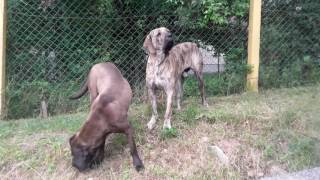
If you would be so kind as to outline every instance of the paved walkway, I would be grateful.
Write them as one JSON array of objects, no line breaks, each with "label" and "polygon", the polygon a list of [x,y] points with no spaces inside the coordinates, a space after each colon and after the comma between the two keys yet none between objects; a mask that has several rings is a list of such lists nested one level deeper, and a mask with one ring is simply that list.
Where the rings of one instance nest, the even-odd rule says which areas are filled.
[{"label": "paved walkway", "polygon": [[316,168],[310,169],[301,171],[288,174],[285,174],[272,177],[267,177],[260,179],[263,180],[320,180],[320,167],[318,167]]}]

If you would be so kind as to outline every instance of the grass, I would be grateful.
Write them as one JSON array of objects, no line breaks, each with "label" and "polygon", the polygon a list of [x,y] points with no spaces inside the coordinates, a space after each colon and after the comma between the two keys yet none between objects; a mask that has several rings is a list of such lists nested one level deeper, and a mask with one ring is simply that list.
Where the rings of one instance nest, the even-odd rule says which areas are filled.
[{"label": "grass", "polygon": [[168,139],[170,138],[174,138],[178,136],[178,132],[176,128],[172,127],[171,129],[166,128],[161,131],[161,135],[160,136],[162,140]]},{"label": "grass", "polygon": [[[24,119],[13,121],[0,121],[0,179],[89,179],[161,179],[170,177],[170,179],[241,179],[256,178],[271,175],[271,167],[276,166],[290,172],[320,165],[320,85],[287,89],[280,89],[263,91],[258,94],[254,93],[248,93],[223,97],[209,97],[210,108],[201,107],[199,97],[189,97],[183,101],[182,110],[179,112],[174,110],[172,124],[174,128],[170,130],[163,130],[164,100],[160,103],[159,108],[160,118],[154,131],[147,131],[146,126],[151,114],[151,108],[145,104],[133,104],[130,109],[129,119],[135,130],[135,137],[137,146],[146,168],[142,173],[135,172],[130,155],[125,136],[119,134],[111,135],[107,140],[105,160],[99,167],[84,173],[79,173],[71,167],[71,158],[68,142],[68,138],[80,128],[87,115],[87,112],[65,115],[55,116],[48,119]],[[230,166],[224,166],[206,150],[209,145],[217,145],[223,150],[230,160]]]}]

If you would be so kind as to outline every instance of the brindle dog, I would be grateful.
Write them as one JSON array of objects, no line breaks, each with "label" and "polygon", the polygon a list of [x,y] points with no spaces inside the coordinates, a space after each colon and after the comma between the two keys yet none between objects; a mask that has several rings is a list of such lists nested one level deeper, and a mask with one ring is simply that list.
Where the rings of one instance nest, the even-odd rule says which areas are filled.
[{"label": "brindle dog", "polygon": [[72,165],[80,171],[83,171],[93,166],[91,165],[102,163],[104,156],[105,138],[111,133],[125,133],[128,139],[130,150],[133,160],[133,164],[138,171],[144,168],[143,164],[139,157],[136,147],[133,135],[133,129],[128,121],[127,116],[128,109],[132,98],[132,92],[129,84],[126,79],[124,79],[120,72],[114,64],[110,63],[101,63],[93,66],[90,71],[86,81],[80,91],[75,95],[69,98],[74,99],[80,98],[88,91],[90,92],[91,108],[88,118],[78,133],[72,136],[69,141],[71,148],[71,152],[73,157],[72,161]]},{"label": "brindle dog", "polygon": [[203,105],[208,106],[205,95],[203,77],[203,61],[201,52],[195,43],[187,42],[178,44],[173,47],[173,40],[171,32],[166,27],[161,27],[151,31],[146,37],[143,46],[148,56],[146,72],[146,81],[149,97],[150,97],[153,111],[151,119],[147,125],[149,129],[153,129],[155,125],[158,116],[156,98],[155,92],[157,88],[163,88],[167,96],[167,101],[163,128],[171,128],[172,105],[174,96],[176,95],[177,103],[177,109],[181,110],[182,86],[182,73],[189,69],[193,70],[199,83],[199,87]]}]

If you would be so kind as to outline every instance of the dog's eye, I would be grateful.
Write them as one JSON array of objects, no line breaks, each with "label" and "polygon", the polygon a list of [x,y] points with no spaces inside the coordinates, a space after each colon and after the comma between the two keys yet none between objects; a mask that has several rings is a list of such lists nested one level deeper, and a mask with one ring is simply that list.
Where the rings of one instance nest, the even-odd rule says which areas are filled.
[{"label": "dog's eye", "polygon": [[161,34],[162,33],[158,32],[157,36],[160,36]]}]

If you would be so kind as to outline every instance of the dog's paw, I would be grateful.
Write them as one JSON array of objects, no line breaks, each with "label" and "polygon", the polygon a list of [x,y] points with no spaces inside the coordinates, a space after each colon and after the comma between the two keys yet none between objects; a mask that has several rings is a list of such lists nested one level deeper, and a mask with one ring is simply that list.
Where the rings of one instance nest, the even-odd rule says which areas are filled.
[{"label": "dog's paw", "polygon": [[163,127],[163,129],[171,129],[172,128],[171,125],[170,121],[165,121]]},{"label": "dog's paw", "polygon": [[205,103],[204,101],[203,106],[207,108],[209,107],[209,104],[206,102]]},{"label": "dog's paw", "polygon": [[148,123],[147,126],[150,131],[153,129],[154,129],[155,125],[152,125]]},{"label": "dog's paw", "polygon": [[147,126],[149,130],[152,130],[155,126],[156,121],[155,118],[153,118],[148,122]]}]

